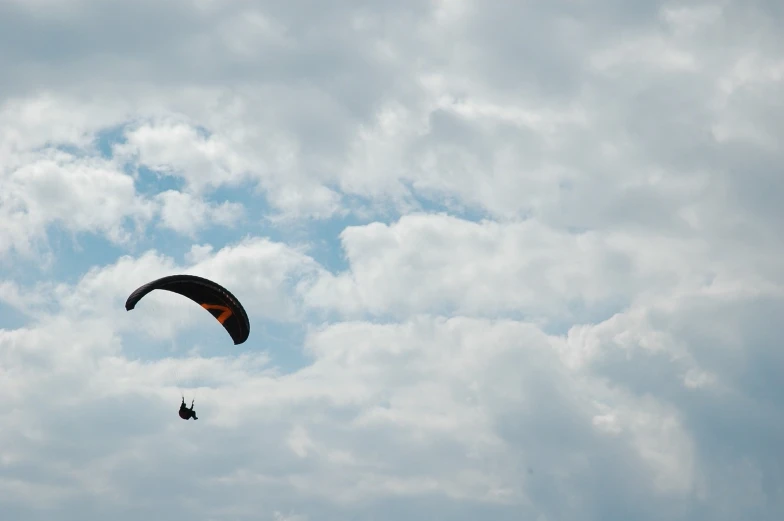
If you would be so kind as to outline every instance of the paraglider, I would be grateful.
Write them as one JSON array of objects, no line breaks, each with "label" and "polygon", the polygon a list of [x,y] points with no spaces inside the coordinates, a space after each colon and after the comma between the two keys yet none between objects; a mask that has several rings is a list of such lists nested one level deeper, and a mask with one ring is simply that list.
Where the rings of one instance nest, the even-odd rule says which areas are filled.
[{"label": "paraglider", "polygon": [[[176,293],[186,297],[195,302],[210,313],[224,328],[229,334],[236,345],[242,344],[248,339],[250,328],[249,319],[245,310],[237,298],[225,288],[211,280],[193,275],[180,274],[163,277],[143,285],[133,291],[126,301],[125,307],[127,311],[134,309],[137,303],[149,293],[155,290],[164,290]],[[183,395],[178,415],[185,420],[198,419],[193,409],[194,404],[192,400],[190,408],[186,407]]]},{"label": "paraglider", "polygon": [[238,299],[225,288],[211,280],[193,275],[180,274],[168,276],[152,281],[136,289],[128,298],[125,305],[127,311],[132,310],[141,299],[149,293],[155,290],[164,290],[180,294],[199,304],[212,315],[227,331],[236,345],[241,344],[246,341],[249,335],[250,326],[248,316]]},{"label": "paraglider", "polygon": [[181,419],[188,420],[191,418],[198,420],[195,413],[193,409],[195,400],[192,401],[190,408],[186,408],[184,397],[183,395],[181,405],[179,409],[179,415]]}]

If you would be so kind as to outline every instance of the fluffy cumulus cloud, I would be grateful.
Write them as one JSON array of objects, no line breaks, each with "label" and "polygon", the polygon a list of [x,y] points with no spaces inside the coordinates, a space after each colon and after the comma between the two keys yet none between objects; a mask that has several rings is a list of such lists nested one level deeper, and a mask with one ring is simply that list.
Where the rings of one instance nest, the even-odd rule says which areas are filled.
[{"label": "fluffy cumulus cloud", "polygon": [[[778,327],[783,313],[784,69],[781,8],[769,1],[529,2],[431,1],[320,2],[178,0],[122,2],[0,1],[0,343],[0,518],[22,521],[118,519],[317,521],[372,520],[698,521],[777,520],[784,518],[784,359]],[[199,275],[223,284],[244,304],[251,321],[250,339],[236,347],[218,322],[193,302],[171,292],[152,292],[128,313],[123,304],[133,288],[175,272]],[[199,420],[184,422],[173,413],[181,398],[194,401]]]}]

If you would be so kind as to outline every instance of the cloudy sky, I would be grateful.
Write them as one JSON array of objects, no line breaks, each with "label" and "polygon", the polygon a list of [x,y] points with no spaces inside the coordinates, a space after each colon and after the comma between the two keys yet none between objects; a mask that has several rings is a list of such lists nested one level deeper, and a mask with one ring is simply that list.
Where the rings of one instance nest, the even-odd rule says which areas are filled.
[{"label": "cloudy sky", "polygon": [[[784,309],[784,65],[781,3],[773,0],[638,1],[320,0],[0,0],[0,518],[17,521],[348,521],[778,521],[784,517],[784,352],[780,331]],[[238,347],[205,311],[183,297],[157,291],[127,313],[123,301],[139,284],[170,273],[202,274],[228,287],[244,304],[251,318],[251,339]],[[181,394],[196,401],[197,422],[176,417]]]}]

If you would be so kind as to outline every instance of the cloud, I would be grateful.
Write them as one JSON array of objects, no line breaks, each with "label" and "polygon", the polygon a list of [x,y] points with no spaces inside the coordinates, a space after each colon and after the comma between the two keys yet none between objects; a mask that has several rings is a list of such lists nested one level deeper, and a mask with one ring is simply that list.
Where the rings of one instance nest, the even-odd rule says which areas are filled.
[{"label": "cloud", "polygon": [[190,194],[172,190],[157,194],[157,198],[161,201],[161,209],[162,225],[180,233],[193,236],[196,230],[208,224],[215,225],[232,226],[242,219],[244,212],[244,207],[240,204],[227,201],[219,205],[207,203],[194,197]]},{"label": "cloud", "polygon": [[195,128],[184,123],[164,124],[158,125],[146,124],[125,133],[125,144],[116,148],[114,152],[118,157],[133,154],[139,163],[151,169],[172,175],[177,175],[185,179],[186,187],[198,192],[225,184],[236,183],[243,180],[242,171],[246,167],[241,156],[232,153],[228,144],[216,137],[201,137]]},{"label": "cloud", "polygon": [[132,232],[128,230],[127,221],[135,222],[138,228],[151,218],[152,204],[137,196],[132,179],[104,160],[79,158],[67,153],[52,151],[25,158],[18,158],[25,163],[3,173],[4,185],[2,200],[3,240],[0,240],[0,252],[15,249],[28,254],[37,240],[44,239],[47,226],[58,223],[68,232],[88,232],[101,233],[114,242],[123,242],[131,240]]},{"label": "cloud", "polygon": [[[472,1],[291,4],[277,1],[107,2],[4,2],[0,9],[0,151],[0,517],[11,519],[332,520],[352,519],[557,520],[780,520],[784,512],[779,331],[784,281],[781,265],[782,63],[781,15],[770,2],[563,2],[496,5]],[[225,285],[242,301],[251,318],[251,338],[235,347],[215,319],[181,296],[155,291],[129,313],[122,304],[134,287],[169,273],[196,273]],[[200,420],[185,423],[173,414],[181,395],[194,402]]]},{"label": "cloud", "polygon": [[502,222],[488,220],[475,222],[447,215],[410,214],[389,225],[380,223],[346,228],[341,235],[349,269],[339,274],[325,273],[305,296],[311,305],[351,315],[369,313],[373,315],[403,317],[413,313],[438,313],[451,312],[476,316],[515,316],[546,324],[589,321],[605,318],[637,300],[683,288],[702,287],[710,270],[721,266],[705,258],[703,243],[685,238],[598,231],[575,233],[548,226],[537,220]]},{"label": "cloud", "polygon": [[207,277],[229,288],[248,309],[250,316],[283,321],[295,320],[302,310],[293,288],[297,282],[290,279],[311,277],[319,270],[311,258],[292,248],[260,238],[254,238],[224,248],[213,253],[205,250],[205,245],[194,249],[196,262],[180,266],[172,258],[155,251],[149,251],[136,258],[126,256],[111,265],[90,270],[75,284],[59,284],[42,288],[48,298],[37,299],[53,303],[53,310],[77,322],[82,317],[93,317],[127,330],[139,328],[139,324],[147,324],[144,329],[147,333],[170,336],[180,330],[202,324],[213,325],[212,320],[199,306],[183,306],[181,296],[165,292],[150,293],[130,315],[124,308],[124,302],[132,291],[143,284],[171,273],[188,273]]}]

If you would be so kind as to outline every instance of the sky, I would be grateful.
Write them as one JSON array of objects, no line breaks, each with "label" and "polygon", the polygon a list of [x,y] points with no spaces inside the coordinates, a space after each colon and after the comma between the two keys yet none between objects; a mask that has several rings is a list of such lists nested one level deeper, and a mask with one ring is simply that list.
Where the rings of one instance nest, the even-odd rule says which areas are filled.
[{"label": "sky", "polygon": [[[784,357],[780,328],[784,307],[784,52],[784,8],[772,0],[657,1],[301,0],[0,0],[0,518],[18,521],[400,521],[778,521],[784,518]],[[206,311],[180,295],[154,291],[128,313],[123,303],[136,286],[177,272],[206,276],[233,291],[250,315],[251,337],[238,347]],[[182,397],[195,403],[198,421],[182,421],[175,413]]]}]

